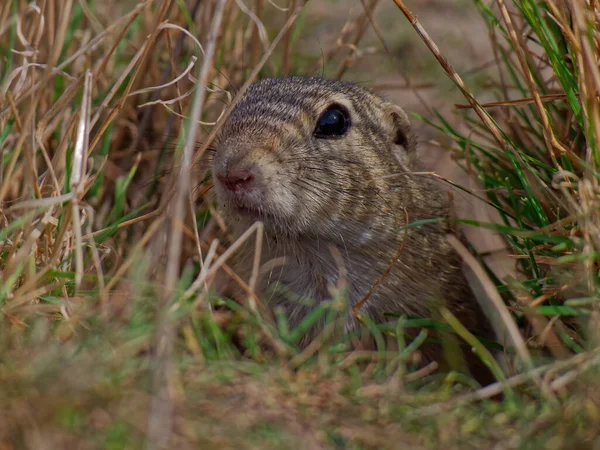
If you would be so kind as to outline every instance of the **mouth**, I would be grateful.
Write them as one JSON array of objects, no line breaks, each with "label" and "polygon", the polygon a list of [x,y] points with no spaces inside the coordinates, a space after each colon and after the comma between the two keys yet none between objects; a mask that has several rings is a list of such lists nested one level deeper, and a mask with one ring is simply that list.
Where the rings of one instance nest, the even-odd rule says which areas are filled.
[{"label": "mouth", "polygon": [[262,218],[265,214],[256,208],[243,205],[235,205],[234,208],[237,214],[241,215],[241,216],[257,220]]},{"label": "mouth", "polygon": [[217,200],[226,216],[235,221],[240,221],[247,224],[251,222],[262,221],[266,227],[268,223],[275,223],[279,222],[276,205],[271,204],[260,192],[255,192],[250,195],[248,193],[223,191],[217,190]]},{"label": "mouth", "polygon": [[234,217],[246,218],[256,220],[262,219],[266,214],[261,204],[260,198],[254,199],[255,195],[250,195],[244,192],[233,192],[222,189],[217,189],[217,199],[223,209],[227,211],[228,215]]},{"label": "mouth", "polygon": [[225,206],[228,211],[230,216],[236,217],[254,222],[255,221],[260,221],[264,222],[275,218],[271,211],[262,203],[256,204],[258,202],[249,201],[249,199],[231,198]]},{"label": "mouth", "polygon": [[231,226],[239,230],[246,228],[259,221],[263,224],[265,232],[271,233],[274,235],[293,235],[297,234],[295,222],[277,213],[273,209],[269,208],[270,204],[264,204],[256,205],[250,202],[238,201],[231,199],[229,202],[222,205],[225,213],[225,217]]}]

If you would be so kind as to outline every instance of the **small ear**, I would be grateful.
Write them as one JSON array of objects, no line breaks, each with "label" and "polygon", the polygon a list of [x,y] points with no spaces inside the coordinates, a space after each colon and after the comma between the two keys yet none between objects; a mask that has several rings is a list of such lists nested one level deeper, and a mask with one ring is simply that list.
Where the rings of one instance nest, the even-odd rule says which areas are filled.
[{"label": "small ear", "polygon": [[401,146],[408,152],[413,152],[416,148],[416,139],[414,135],[406,112],[401,108],[391,103],[386,102],[384,105],[384,109],[385,119],[387,123],[391,138],[394,144]]}]

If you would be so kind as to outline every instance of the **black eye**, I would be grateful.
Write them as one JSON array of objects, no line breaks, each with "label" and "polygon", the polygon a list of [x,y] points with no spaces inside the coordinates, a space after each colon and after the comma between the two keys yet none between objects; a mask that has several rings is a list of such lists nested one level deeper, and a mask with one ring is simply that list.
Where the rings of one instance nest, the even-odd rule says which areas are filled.
[{"label": "black eye", "polygon": [[343,136],[348,130],[350,126],[350,119],[349,114],[346,108],[335,103],[322,113],[317,123],[314,133],[313,133],[316,138],[333,138]]}]

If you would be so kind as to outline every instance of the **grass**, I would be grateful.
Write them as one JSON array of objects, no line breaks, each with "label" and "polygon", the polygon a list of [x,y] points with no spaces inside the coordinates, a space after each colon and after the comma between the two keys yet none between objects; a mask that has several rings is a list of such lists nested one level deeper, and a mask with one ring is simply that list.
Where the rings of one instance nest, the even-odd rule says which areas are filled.
[{"label": "grass", "polygon": [[[323,63],[328,74],[347,74],[362,56],[361,43],[377,5],[370,1],[350,19],[339,41],[311,56],[296,50],[297,41],[310,30],[301,1],[291,1],[286,12],[260,1],[253,3],[254,20],[234,2],[206,1],[83,2],[47,0],[36,6],[17,0],[0,5],[0,322],[0,444],[5,448],[351,448],[595,448],[599,441],[598,261],[600,256],[598,144],[600,72],[595,3],[521,0],[473,1],[490,31],[495,63],[476,76],[495,100],[480,103],[402,0],[396,0],[398,23],[411,23],[466,99],[453,117],[440,114],[422,118],[452,140],[451,150],[467,174],[480,182],[485,199],[499,214],[499,223],[461,222],[501,233],[519,269],[513,277],[498,279],[485,266],[483,255],[471,260],[489,297],[499,311],[516,352],[508,354],[506,367],[493,364],[498,383],[483,387],[459,372],[440,373],[432,366],[415,370],[413,356],[431,328],[456,332],[470,342],[475,338],[447,313],[445,323],[402,317],[388,326],[367,325],[378,347],[376,351],[350,350],[351,337],[323,336],[304,350],[296,346],[304,330],[325,313],[333,324],[343,302],[343,292],[319,307],[296,329],[290,330],[280,314],[271,320],[253,294],[250,279],[248,302],[234,302],[205,287],[220,267],[231,274],[226,262],[229,247],[213,207],[203,154],[213,134],[252,79],[284,73],[307,73]],[[405,329],[420,329],[415,340],[405,340]],[[386,337],[395,341],[398,351],[386,348]],[[485,347],[475,339],[471,343],[485,356]]]}]

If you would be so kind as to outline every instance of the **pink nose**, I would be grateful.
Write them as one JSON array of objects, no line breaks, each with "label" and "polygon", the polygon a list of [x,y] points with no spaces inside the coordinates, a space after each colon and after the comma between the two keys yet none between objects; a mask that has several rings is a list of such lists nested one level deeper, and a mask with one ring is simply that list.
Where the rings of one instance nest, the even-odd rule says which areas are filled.
[{"label": "pink nose", "polygon": [[218,174],[217,177],[218,179],[225,188],[232,191],[244,190],[248,191],[252,189],[254,183],[255,177],[253,173],[248,170],[234,169],[229,171],[225,174]]}]

